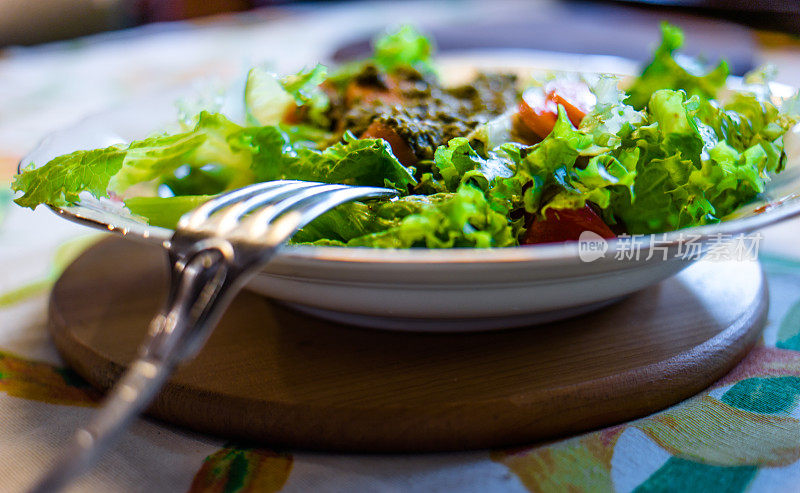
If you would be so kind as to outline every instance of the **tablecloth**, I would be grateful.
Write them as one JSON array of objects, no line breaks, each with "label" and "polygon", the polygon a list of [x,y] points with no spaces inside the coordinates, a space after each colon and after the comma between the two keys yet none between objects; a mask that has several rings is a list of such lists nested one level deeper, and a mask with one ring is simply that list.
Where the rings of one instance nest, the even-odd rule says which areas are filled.
[{"label": "tablecloth", "polygon": [[[731,373],[695,397],[649,417],[562,440],[515,449],[420,455],[348,455],[284,450],[226,442],[145,419],[138,420],[98,466],[77,481],[70,491],[181,491],[204,492],[275,491],[611,491],[753,492],[800,491],[800,257],[796,247],[800,234],[797,222],[766,231],[761,254],[771,293],[768,327],[756,348]],[[395,24],[424,9],[426,21],[457,18],[485,7],[481,2],[466,2],[453,9],[451,4],[356,4],[315,8],[272,9],[209,21],[153,26],[40,47],[0,51],[0,179],[8,183],[19,159],[50,131],[68,125],[87,114],[135,96],[186,84],[193,80],[229,82],[254,62],[268,60],[281,71],[327,56],[331,44],[370,32],[390,20]],[[78,425],[86,421],[99,395],[61,362],[45,332],[47,292],[61,270],[98,235],[61,220],[44,209],[34,213],[9,204],[10,192],[4,185],[1,198],[0,275],[0,491],[20,491],[52,461]],[[761,34],[760,57],[778,64],[785,82],[797,82],[800,45],[784,36]]]}]

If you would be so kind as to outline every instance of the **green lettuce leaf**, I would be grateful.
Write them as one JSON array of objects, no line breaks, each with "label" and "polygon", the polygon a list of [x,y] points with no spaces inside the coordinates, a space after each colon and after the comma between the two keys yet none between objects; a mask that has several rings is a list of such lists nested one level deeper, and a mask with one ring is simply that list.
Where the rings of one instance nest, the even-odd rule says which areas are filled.
[{"label": "green lettuce leaf", "polygon": [[281,84],[286,92],[293,96],[298,106],[308,103],[314,99],[319,91],[319,85],[326,79],[327,73],[327,66],[318,63],[316,66],[310,69],[304,69],[296,74],[285,77],[281,82]]},{"label": "green lettuce leaf", "polygon": [[129,145],[122,167],[109,184],[110,189],[119,194],[124,193],[130,186],[153,180],[170,180],[178,168],[185,166],[192,168],[215,167],[219,169],[218,178],[225,174],[229,179],[223,188],[236,188],[252,182],[254,177],[250,170],[252,154],[249,150],[235,147],[232,143],[244,128],[232,122],[222,114],[201,112],[196,125],[190,132],[169,136],[160,136],[133,142]]},{"label": "green lettuce leaf", "polygon": [[228,188],[236,188],[253,182],[254,176],[250,171],[252,160],[252,150],[245,148],[241,148],[236,145],[244,128],[230,120],[222,114],[213,114],[202,112],[197,125],[193,131],[194,135],[203,135],[205,138],[200,146],[185,156],[185,162],[191,166],[219,165],[235,172],[235,179],[228,184]]},{"label": "green lettuce leaf", "polygon": [[583,150],[580,154],[592,156],[607,151],[616,147],[621,143],[621,135],[629,134],[635,127],[641,125],[644,119],[644,114],[624,102],[626,96],[624,92],[619,89],[619,78],[608,75],[601,75],[594,83],[591,88],[592,93],[596,96],[596,103],[593,109],[582,120],[579,127],[581,132],[591,136],[593,140],[593,145]]},{"label": "green lettuce leaf", "polygon": [[[630,233],[653,233],[717,222],[764,190],[770,172],[778,172],[785,159],[780,140],[790,122],[781,123],[776,110],[748,95],[738,95],[723,109],[695,96],[686,101],[683,91],[659,90],[651,96],[645,123],[623,138],[621,146],[609,154],[619,159],[625,153],[635,148],[639,152],[635,170],[635,180],[632,187],[606,187],[610,192],[610,210],[623,221]],[[629,164],[623,168],[631,169]]]},{"label": "green lettuce leaf", "polygon": [[569,120],[563,107],[559,105],[558,119],[551,133],[541,142],[529,147],[508,144],[500,146],[497,151],[508,157],[514,164],[514,175],[507,178],[503,177],[497,178],[487,192],[487,196],[494,210],[506,214],[521,207],[532,214],[540,211],[543,194],[550,187],[572,188],[570,174],[581,151],[592,145],[593,141],[592,137],[581,132],[574,128]]},{"label": "green lettuce leaf", "polygon": [[373,42],[373,61],[378,67],[387,72],[391,72],[399,68],[408,67],[424,72],[434,73],[432,61],[433,46],[431,41],[425,36],[409,25],[404,25],[395,31],[387,33]]},{"label": "green lettuce leaf", "polygon": [[434,165],[442,179],[447,190],[455,192],[461,183],[472,181],[482,190],[486,190],[490,183],[501,177],[507,178],[512,176],[513,172],[509,167],[512,163],[507,159],[494,152],[490,152],[487,158],[480,156],[470,145],[469,141],[461,136],[450,140],[446,146],[441,146],[435,151]]},{"label": "green lettuce leaf", "polygon": [[[392,202],[388,204],[400,202],[405,207],[403,211],[407,213],[418,207],[417,211],[404,216],[397,225],[384,231],[355,238],[347,242],[347,246],[360,246],[386,248],[402,248],[421,247],[434,248],[473,247],[480,248],[509,246],[516,243],[511,224],[507,217],[493,210],[481,190],[469,184],[464,184],[458,188],[457,192],[424,197],[414,202],[408,200]],[[396,208],[396,205],[386,207]]]},{"label": "green lettuce leaf", "polygon": [[699,101],[695,119],[713,132],[717,139],[725,142],[739,152],[743,152],[755,145],[760,145],[769,156],[764,165],[764,170],[771,172],[780,172],[786,164],[786,156],[783,150],[783,135],[798,122],[796,118],[779,112],[771,102],[760,100],[755,94],[737,93],[722,107],[707,101]]},{"label": "green lettuce leaf", "polygon": [[37,169],[28,168],[14,180],[14,190],[25,192],[23,196],[17,199],[18,204],[32,208],[41,203],[58,206],[75,203],[80,193],[87,192],[97,198],[107,197],[109,190],[121,195],[130,187],[138,183],[169,179],[179,167],[187,166],[199,168],[214,165],[229,171],[230,180],[225,188],[235,188],[253,182],[254,176],[250,169],[252,158],[251,150],[234,146],[232,142],[241,132],[243,128],[221,115],[202,112],[194,129],[190,131],[173,135],[159,135],[132,142],[126,147],[121,145],[90,151],[79,151],[56,158]]},{"label": "green lettuce leaf", "polygon": [[393,217],[381,217],[374,206],[358,202],[351,202],[340,205],[317,218],[307,225],[292,238],[293,243],[308,243],[323,242],[327,244],[344,244],[353,239],[386,230],[398,224],[400,219]]},{"label": "green lettuce leaf", "polygon": [[593,141],[591,137],[577,130],[571,123],[563,106],[559,105],[557,120],[551,133],[541,142],[531,147],[524,149],[516,172],[525,171],[530,175],[545,178],[554,175],[558,169],[564,169],[573,167],[577,158],[582,150],[592,145]]},{"label": "green lettuce leaf", "polygon": [[326,114],[330,106],[329,96],[320,88],[320,84],[326,80],[328,71],[326,66],[319,64],[310,69],[304,69],[296,74],[285,77],[280,81],[284,90],[293,97],[297,105],[308,109],[307,117],[310,122],[318,126],[326,128],[331,124]]},{"label": "green lettuce leaf", "polygon": [[337,67],[327,79],[327,83],[340,88],[344,87],[354,77],[363,71],[366,66],[371,65],[386,73],[391,73],[401,69],[414,69],[423,74],[435,75],[435,70],[432,58],[434,47],[432,41],[411,26],[405,25],[396,30],[383,33],[372,40],[373,55],[365,59],[352,61]]},{"label": "green lettuce leaf", "polygon": [[445,193],[449,191],[440,177],[435,176],[433,172],[429,171],[421,174],[417,184],[413,190],[413,194],[418,195],[431,195],[439,193]]},{"label": "green lettuce leaf", "polygon": [[[560,191],[541,208],[541,214],[550,208],[559,209],[579,209],[585,207],[587,200],[606,210],[611,204],[612,193],[618,186],[632,193],[637,174],[636,167],[639,156],[639,148],[633,148],[620,151],[616,157],[610,153],[592,157],[584,168],[573,168],[564,176]],[[605,221],[609,224],[614,224],[616,220],[610,210],[604,214]]]},{"label": "green lettuce leaf", "polygon": [[636,177],[633,187],[617,187],[612,189],[610,200],[614,214],[622,220],[631,234],[667,231],[712,220],[714,209],[701,190],[689,183],[690,176],[701,166],[702,152],[706,143],[692,116],[693,105],[686,102],[684,92],[665,89],[654,92],[650,100],[645,122],[624,139],[617,155],[624,150],[636,148],[639,154],[635,169]]},{"label": "green lettuce leaf", "polygon": [[88,192],[97,197],[107,197],[109,181],[121,169],[126,152],[122,146],[111,146],[103,149],[80,151],[57,157],[37,169],[33,163],[20,174],[16,176],[12,185],[13,191],[25,193],[14,201],[19,205],[33,209],[40,204],[48,204],[56,207],[69,205],[78,201],[80,192]]},{"label": "green lettuce leaf", "polygon": [[295,147],[304,147],[316,149],[323,148],[328,144],[335,140],[333,132],[312,125],[298,124],[285,124],[281,123],[276,126],[287,135],[290,144]]},{"label": "green lettuce leaf", "polygon": [[648,102],[652,94],[659,89],[682,89],[690,95],[696,95],[706,98],[715,98],[719,89],[725,86],[729,70],[727,63],[723,60],[712,70],[705,72],[704,68],[695,66],[690,60],[677,61],[674,52],[683,45],[684,40],[682,31],[677,27],[665,22],[661,24],[662,42],[655,52],[653,59],[627,91],[629,95],[626,103],[637,109],[642,109]]},{"label": "green lettuce leaf", "polygon": [[[696,98],[686,103],[684,92],[662,89],[653,93],[647,107],[650,122],[657,124],[659,133],[661,138],[659,144],[663,153],[667,155],[678,154],[699,165],[702,150],[706,143],[705,136],[708,140],[711,136],[701,133],[696,122],[690,113]],[[712,137],[711,144],[716,143]]]},{"label": "green lettuce leaf", "polygon": [[120,194],[132,185],[160,178],[173,172],[179,167],[186,164],[186,158],[189,153],[196,150],[207,138],[203,133],[189,132],[175,135],[159,136],[132,142],[127,148],[121,169],[111,180],[109,187]]},{"label": "green lettuce leaf", "polygon": [[408,188],[417,184],[412,170],[403,166],[392,153],[388,143],[381,139],[358,139],[349,133],[345,135],[344,140],[321,151],[302,147],[293,150],[286,134],[276,127],[253,128],[244,134],[246,142],[255,149],[251,168],[259,181],[282,179],[291,179],[370,186],[388,186],[407,194]]},{"label": "green lettuce leaf", "polygon": [[298,104],[295,97],[287,92],[277,75],[261,67],[254,67],[248,72],[244,95],[244,103],[246,119],[249,124],[256,125],[276,125],[280,124],[288,111]]},{"label": "green lettuce leaf", "polygon": [[283,179],[287,179],[286,168],[294,154],[294,150],[289,141],[289,137],[283,130],[276,126],[266,126],[262,127],[249,127],[237,136],[237,141],[233,144],[236,148],[250,150],[252,154],[251,169],[255,176],[255,180],[259,182]]},{"label": "green lettuce leaf", "polygon": [[[161,184],[168,188],[171,195],[175,196],[188,195],[212,195],[220,193],[228,188],[228,184],[234,181],[236,172],[227,168],[216,165],[207,165],[200,167],[186,165],[177,169],[171,174],[161,179]],[[162,188],[162,196],[169,196]]]},{"label": "green lettuce leaf", "polygon": [[191,195],[187,196],[165,197],[133,197],[129,198],[124,201],[126,207],[134,214],[146,219],[150,225],[172,229],[176,227],[178,221],[182,215],[192,210],[213,197],[215,195]]},{"label": "green lettuce leaf", "polygon": [[294,107],[302,107],[306,110],[302,113],[304,120],[312,126],[326,129],[331,125],[327,115],[330,105],[330,98],[320,86],[327,78],[327,67],[319,63],[314,68],[303,69],[297,73],[282,78],[271,72],[259,67],[252,68],[248,74],[244,95],[244,102],[247,120],[250,124],[261,125],[280,125],[287,113]]}]

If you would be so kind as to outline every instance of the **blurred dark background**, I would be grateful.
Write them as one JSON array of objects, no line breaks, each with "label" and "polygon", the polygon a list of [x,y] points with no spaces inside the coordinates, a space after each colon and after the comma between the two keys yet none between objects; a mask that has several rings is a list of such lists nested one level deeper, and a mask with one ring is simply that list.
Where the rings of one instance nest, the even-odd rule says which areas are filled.
[{"label": "blurred dark background", "polygon": [[[659,21],[665,19],[680,23],[688,33],[687,51],[691,54],[715,53],[728,60],[736,74],[753,68],[753,28],[792,35],[800,32],[800,0],[629,0],[607,1],[572,0],[518,1],[519,9],[507,20],[484,23],[477,19],[469,27],[440,25],[427,28],[442,51],[484,47],[523,48],[567,52],[621,56],[635,60],[645,60],[652,47],[649,42]],[[312,9],[316,6],[329,6],[336,2],[299,2],[271,0],[0,0],[0,46],[29,45],[73,38],[88,34],[125,28],[150,23],[190,19],[267,7]],[[367,38],[336,49],[335,57],[341,60],[359,55],[367,50]],[[456,9],[459,1],[446,1]],[[538,9],[544,1],[548,8]]]}]

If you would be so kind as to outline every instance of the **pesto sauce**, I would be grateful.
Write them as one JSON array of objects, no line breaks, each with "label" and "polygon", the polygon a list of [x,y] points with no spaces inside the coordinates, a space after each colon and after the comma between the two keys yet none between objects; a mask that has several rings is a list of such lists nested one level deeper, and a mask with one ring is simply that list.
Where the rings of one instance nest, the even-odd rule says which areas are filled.
[{"label": "pesto sauce", "polygon": [[514,74],[480,74],[469,84],[452,88],[445,88],[432,77],[423,75],[412,69],[399,69],[390,76],[380,73],[374,66],[368,65],[352,79],[359,86],[373,88],[377,91],[394,91],[402,102],[394,105],[379,101],[358,102],[351,107],[338,111],[341,119],[338,127],[342,132],[348,130],[360,136],[372,122],[378,121],[393,129],[407,144],[419,160],[432,160],[437,147],[444,145],[453,138],[466,136],[477,126],[502,113],[515,104],[517,93],[517,80]]}]

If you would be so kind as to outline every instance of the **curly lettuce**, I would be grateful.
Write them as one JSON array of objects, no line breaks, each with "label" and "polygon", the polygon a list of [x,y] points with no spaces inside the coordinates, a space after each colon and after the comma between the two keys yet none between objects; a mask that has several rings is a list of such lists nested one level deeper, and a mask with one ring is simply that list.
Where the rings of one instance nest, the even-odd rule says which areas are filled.
[{"label": "curly lettuce", "polygon": [[389,31],[383,36],[376,39],[373,43],[374,52],[373,59],[376,65],[387,72],[391,72],[399,68],[410,67],[423,72],[434,72],[432,60],[433,46],[431,40],[409,25],[405,25],[394,31]]},{"label": "curly lettuce", "polygon": [[389,30],[374,38],[371,43],[373,52],[370,57],[344,64],[334,71],[328,79],[329,83],[336,86],[343,86],[357,74],[363,70],[365,66],[371,65],[386,73],[392,73],[402,69],[412,69],[424,74],[435,75],[435,69],[433,59],[434,45],[431,39],[409,25],[404,25],[396,29]]},{"label": "curly lettuce", "polygon": [[337,143],[321,151],[304,147],[294,147],[290,144],[288,136],[277,127],[259,127],[247,129],[241,134],[240,145],[253,151],[251,168],[259,182],[282,179],[291,179],[370,186],[386,186],[407,194],[408,187],[418,184],[412,170],[402,165],[393,154],[387,142],[382,139],[357,139],[351,134],[345,134],[342,142]]},{"label": "curly lettuce", "polygon": [[627,149],[639,149],[640,155],[636,168],[636,179],[632,188],[614,188],[611,199],[611,209],[624,223],[630,233],[652,233],[717,222],[763,191],[770,173],[779,171],[786,158],[777,142],[785,130],[772,132],[766,128],[771,125],[756,117],[770,112],[764,105],[769,103],[756,103],[745,96],[749,108],[756,112],[749,118],[742,114],[702,104],[697,96],[687,99],[684,92],[661,89],[652,95],[647,108],[647,124],[635,129],[612,154],[618,156]]},{"label": "curly lettuce", "polygon": [[[431,196],[415,205],[419,206],[418,210],[402,217],[396,225],[383,231],[354,238],[347,242],[346,246],[360,246],[386,248],[410,248],[415,247],[438,248],[468,247],[481,248],[510,246],[516,243],[511,225],[505,215],[499,213],[491,208],[482,191],[469,184],[459,186],[456,192]],[[410,212],[407,207],[404,212]]]},{"label": "curly lettuce", "polygon": [[695,60],[677,56],[675,52],[683,45],[684,39],[683,32],[677,27],[666,22],[661,23],[662,42],[655,52],[653,59],[641,74],[627,90],[628,96],[625,102],[637,109],[644,109],[654,92],[661,89],[684,90],[690,96],[697,95],[703,98],[715,98],[719,90],[724,87],[730,71],[727,63],[723,60],[714,68],[709,70],[697,64]]}]

